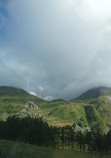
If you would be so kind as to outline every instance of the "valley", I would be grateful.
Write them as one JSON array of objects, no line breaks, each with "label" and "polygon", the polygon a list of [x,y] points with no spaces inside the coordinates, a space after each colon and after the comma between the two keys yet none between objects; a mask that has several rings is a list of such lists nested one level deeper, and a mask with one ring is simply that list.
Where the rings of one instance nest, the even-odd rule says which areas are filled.
[{"label": "valley", "polygon": [[72,101],[58,100],[50,101],[46,101],[42,99],[35,96],[31,95],[27,92],[21,89],[14,88],[10,87],[0,87],[0,118],[1,120],[5,120],[10,116],[24,117],[28,116],[35,117],[42,117],[44,121],[48,123],[50,125],[60,127],[68,125],[74,126],[76,131],[81,130],[79,131],[92,130],[99,130],[102,132],[107,133],[111,128],[111,93],[111,89],[103,88],[97,89],[93,89],[81,95],[83,96]]}]

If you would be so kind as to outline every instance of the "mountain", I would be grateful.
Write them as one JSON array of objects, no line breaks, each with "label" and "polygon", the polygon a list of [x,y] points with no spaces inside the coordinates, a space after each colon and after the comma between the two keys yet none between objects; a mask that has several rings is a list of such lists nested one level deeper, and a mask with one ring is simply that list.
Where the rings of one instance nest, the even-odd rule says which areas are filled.
[{"label": "mountain", "polygon": [[25,90],[12,87],[8,87],[4,86],[5,87],[0,87],[0,119],[5,120],[10,116],[14,115],[18,117],[24,117],[28,116],[35,117],[42,117],[44,121],[46,121],[49,125],[56,126],[63,126],[70,125],[75,127],[75,130],[79,130],[83,131],[87,130],[91,130],[95,131],[98,130],[102,132],[107,133],[111,127],[111,89],[102,87],[98,88],[90,89],[75,100],[71,101],[66,101],[61,99],[52,101],[46,101],[42,99],[35,96],[31,95],[27,92]]},{"label": "mountain", "polygon": [[0,89],[0,96],[12,96],[13,97],[14,96],[25,97],[29,95],[29,93],[22,89],[11,87],[5,86],[1,86]]},{"label": "mountain", "polygon": [[111,96],[111,88],[101,87],[96,88],[90,89],[81,95],[77,98],[75,99],[78,100],[83,100],[96,99],[100,96],[108,96],[106,95]]},{"label": "mountain", "polygon": [[[35,116],[38,117],[42,115],[42,113],[40,109],[38,107],[40,103],[45,102],[44,100],[38,97],[32,95],[25,91],[25,90],[13,87],[5,86],[1,86],[0,89],[0,119],[5,120],[6,120],[6,118],[10,116],[15,115],[19,117],[31,116]],[[39,109],[37,110],[34,109]]]}]

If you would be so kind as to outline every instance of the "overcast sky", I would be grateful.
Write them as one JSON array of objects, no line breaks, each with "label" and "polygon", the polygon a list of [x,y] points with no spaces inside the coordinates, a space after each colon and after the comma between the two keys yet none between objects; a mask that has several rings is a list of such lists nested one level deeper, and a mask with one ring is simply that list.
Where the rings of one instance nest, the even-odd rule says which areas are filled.
[{"label": "overcast sky", "polygon": [[23,88],[29,92],[30,92],[46,99],[56,98],[71,99],[75,98],[83,92],[90,88],[101,86],[106,86],[111,87],[111,0],[0,0],[0,85],[8,85]]}]

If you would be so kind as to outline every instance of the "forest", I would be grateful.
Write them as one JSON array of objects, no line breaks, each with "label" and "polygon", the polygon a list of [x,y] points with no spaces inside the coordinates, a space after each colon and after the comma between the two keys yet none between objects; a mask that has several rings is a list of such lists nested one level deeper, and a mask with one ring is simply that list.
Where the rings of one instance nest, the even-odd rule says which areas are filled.
[{"label": "forest", "polygon": [[34,144],[40,146],[48,146],[57,148],[68,149],[72,149],[82,151],[87,151],[94,152],[102,154],[107,153],[111,153],[111,130],[105,135],[98,131],[85,131],[84,133],[80,131],[75,131],[75,127],[74,126],[70,126],[58,127],[50,126],[40,118],[31,118],[30,116],[25,118],[21,118],[14,116],[10,117],[8,117],[6,121],[0,121],[0,139],[14,140],[31,144]]}]

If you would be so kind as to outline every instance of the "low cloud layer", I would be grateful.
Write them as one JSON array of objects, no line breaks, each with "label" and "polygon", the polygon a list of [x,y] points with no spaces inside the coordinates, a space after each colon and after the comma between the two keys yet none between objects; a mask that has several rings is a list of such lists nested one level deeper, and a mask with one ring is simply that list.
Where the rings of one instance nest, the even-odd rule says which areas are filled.
[{"label": "low cloud layer", "polygon": [[106,86],[111,87],[111,17],[111,0],[21,0],[17,1],[13,0],[0,0],[0,85],[8,85],[22,88],[45,99],[54,98],[72,99],[74,98],[86,90],[90,88],[101,86]]}]

